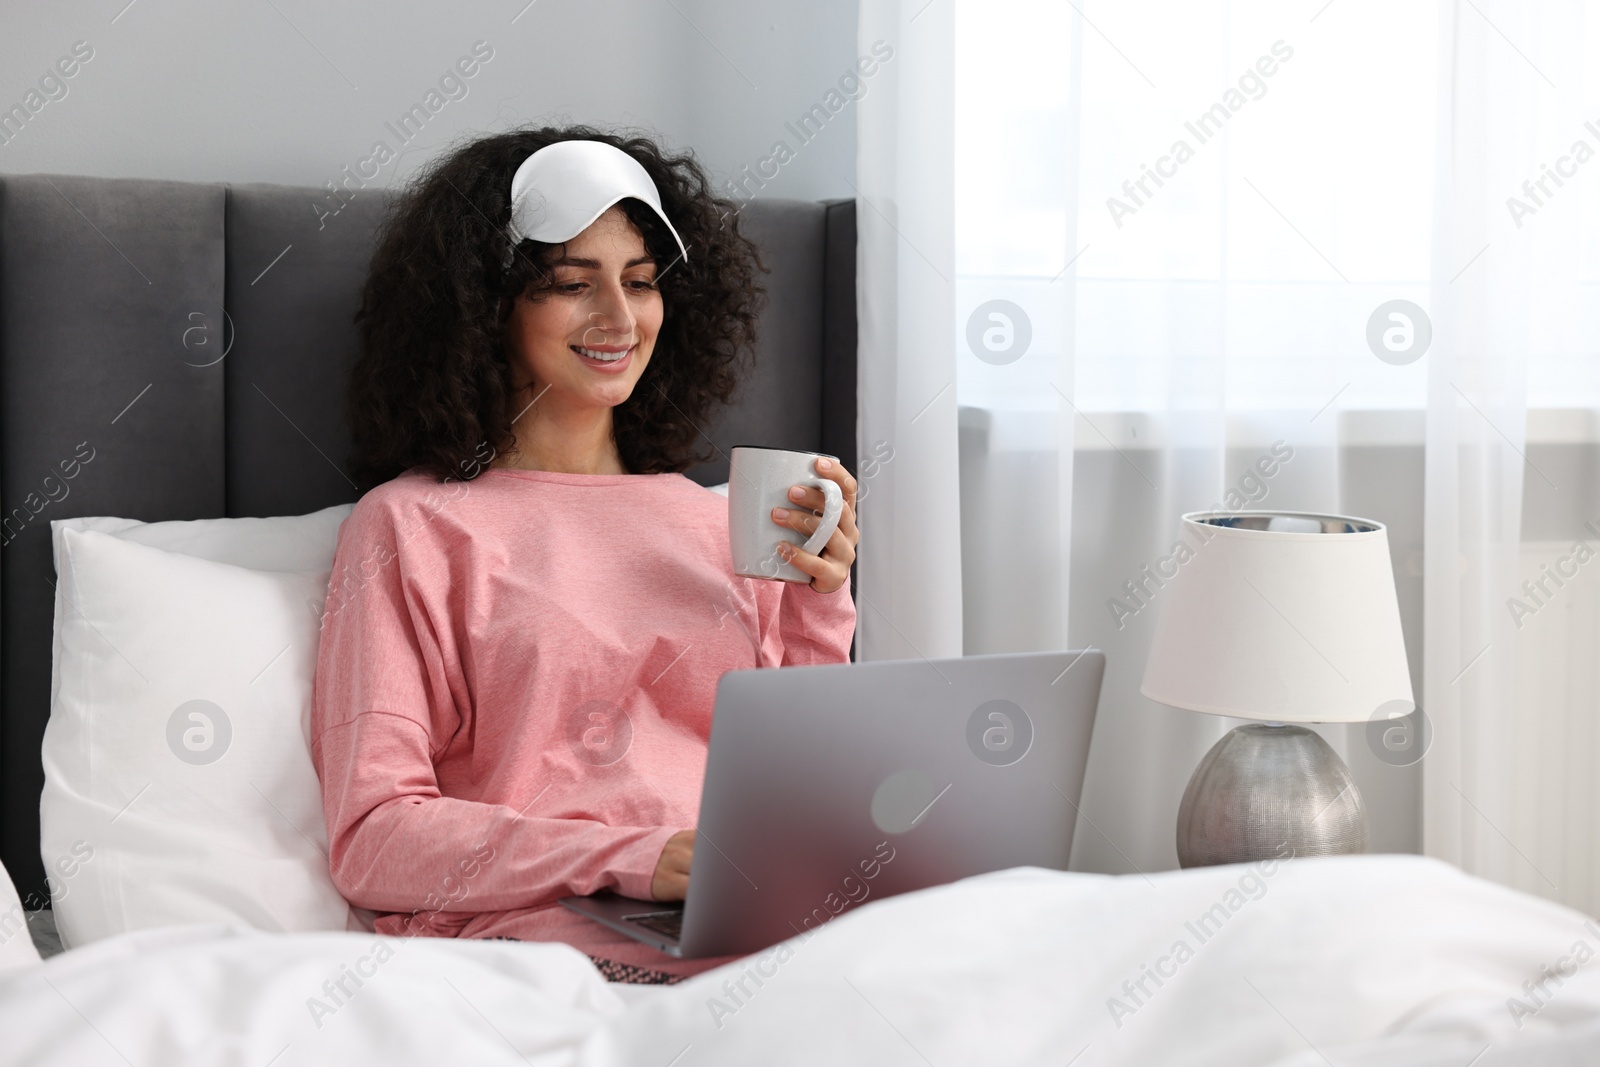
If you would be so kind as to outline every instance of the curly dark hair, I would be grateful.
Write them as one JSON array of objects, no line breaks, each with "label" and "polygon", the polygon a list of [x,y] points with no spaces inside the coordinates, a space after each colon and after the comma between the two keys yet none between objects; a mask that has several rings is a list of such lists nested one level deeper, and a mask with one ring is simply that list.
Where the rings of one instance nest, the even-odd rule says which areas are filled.
[{"label": "curly dark hair", "polygon": [[755,272],[768,272],[754,244],[739,232],[737,205],[712,193],[707,174],[691,152],[670,156],[645,136],[621,136],[583,125],[518,129],[472,139],[432,162],[399,194],[382,223],[356,315],[361,351],[351,374],[344,410],[356,444],[350,465],[362,492],[416,466],[440,478],[472,479],[488,458],[513,449],[511,369],[503,345],[505,325],[516,296],[539,300],[548,293],[563,246],[522,240],[510,269],[506,270],[511,177],[531,153],[558,140],[591,139],[613,145],[639,161],[656,185],[663,207],[690,252],[687,261],[651,207],[631,197],[619,202],[657,264],[665,315],[651,358],[628,400],[613,410],[613,434],[621,461],[630,473],[676,472],[710,457],[697,427],[715,406],[729,403],[754,358],[755,322],[766,296]]}]

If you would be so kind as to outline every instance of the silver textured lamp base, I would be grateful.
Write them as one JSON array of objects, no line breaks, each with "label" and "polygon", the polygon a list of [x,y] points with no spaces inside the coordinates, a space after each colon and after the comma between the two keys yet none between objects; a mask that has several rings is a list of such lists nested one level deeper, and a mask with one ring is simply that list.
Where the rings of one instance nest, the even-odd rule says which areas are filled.
[{"label": "silver textured lamp base", "polygon": [[1180,804],[1177,828],[1177,853],[1182,868],[1297,856],[1364,853],[1367,847],[1367,820],[1363,801],[1345,763],[1317,733],[1300,726],[1253,723],[1233,729],[1208,751],[1194,772]]}]

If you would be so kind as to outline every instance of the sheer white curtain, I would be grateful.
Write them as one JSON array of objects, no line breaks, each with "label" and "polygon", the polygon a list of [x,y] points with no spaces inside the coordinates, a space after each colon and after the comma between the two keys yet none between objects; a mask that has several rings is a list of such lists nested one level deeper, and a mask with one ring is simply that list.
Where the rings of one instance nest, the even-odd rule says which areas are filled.
[{"label": "sheer white curtain", "polygon": [[[1415,686],[1432,728],[1432,748],[1418,764],[1376,750],[1362,727],[1322,728],[1353,768],[1369,804],[1374,851],[1428,851],[1475,873],[1600,910],[1592,772],[1597,743],[1593,656],[1555,657],[1567,682],[1530,689],[1527,663],[1540,642],[1573,641],[1558,616],[1588,602],[1578,595],[1520,628],[1508,607],[1529,567],[1525,507],[1553,542],[1589,536],[1571,516],[1600,517],[1593,420],[1545,409],[1600,408],[1600,161],[1575,160],[1578,139],[1600,149],[1600,13],[1595,2],[1521,6],[1482,0],[1396,6],[1365,0],[1156,4],[861,0],[862,43],[893,41],[900,81],[860,102],[862,456],[880,439],[895,445],[861,511],[874,540],[860,570],[865,658],[1071,647],[1102,647],[1109,661],[1074,854],[1075,868],[1122,872],[1173,867],[1177,800],[1200,755],[1235,722],[1161,708],[1136,693],[1181,512],[1216,506],[1352,512],[1388,523]],[[1368,321],[1396,299],[1424,308],[1414,328],[1433,337],[1422,356],[1373,350]],[[1550,169],[1561,172],[1524,214],[1506,202]],[[959,461],[959,533],[945,520],[958,500],[949,465]],[[1530,466],[1548,453],[1549,482]],[[1552,732],[1565,756],[1551,767]]]},{"label": "sheer white curtain", "polygon": [[[1600,6],[1582,3],[1444,5],[1438,21],[1439,48],[1452,59],[1439,73],[1439,143],[1431,293],[1436,349],[1429,359],[1427,436],[1424,701],[1437,736],[1425,763],[1424,850],[1484,876],[1600,914],[1600,794],[1593,786],[1598,708],[1593,688],[1548,685],[1547,669],[1580,683],[1592,674],[1593,649],[1565,641],[1574,631],[1552,619],[1586,602],[1575,561],[1531,593],[1523,589],[1524,521],[1553,528],[1551,565],[1581,538],[1600,547],[1577,519],[1600,516],[1594,477],[1560,450],[1530,441],[1543,410],[1595,405],[1595,366],[1600,360],[1595,310],[1600,218],[1596,218],[1596,176],[1582,167],[1600,148]],[[1550,510],[1570,516],[1550,523]]]},{"label": "sheer white curtain", "polygon": [[859,28],[862,55],[893,52],[858,105],[857,224],[858,236],[859,416],[858,467],[862,543],[859,553],[857,649],[861,660],[961,656],[962,597],[959,510],[953,323],[952,65],[954,43],[950,5],[895,2],[862,3]]}]

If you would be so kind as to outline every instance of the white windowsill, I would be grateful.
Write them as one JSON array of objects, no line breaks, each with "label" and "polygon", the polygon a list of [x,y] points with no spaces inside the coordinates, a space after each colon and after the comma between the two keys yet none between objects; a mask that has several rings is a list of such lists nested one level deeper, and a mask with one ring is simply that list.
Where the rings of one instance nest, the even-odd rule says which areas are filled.
[{"label": "white windowsill", "polygon": [[[1425,412],[1419,409],[1315,411],[1245,412],[1228,415],[1227,438],[1229,448],[1265,447],[1282,438],[1297,447],[1329,442],[1331,432],[1341,447],[1380,446],[1423,446],[1426,432]],[[1214,440],[1213,414],[1199,411],[1158,416],[1145,412],[1087,411],[1076,414],[1074,448],[1083,451],[1167,448],[1167,419],[1192,417],[1190,433],[1197,443]],[[988,435],[988,451],[1054,451],[1057,446],[1057,410],[1042,408],[990,409],[963,405],[959,410],[960,428]],[[1528,411],[1526,445],[1600,444],[1600,410],[1584,408],[1533,408]]]}]

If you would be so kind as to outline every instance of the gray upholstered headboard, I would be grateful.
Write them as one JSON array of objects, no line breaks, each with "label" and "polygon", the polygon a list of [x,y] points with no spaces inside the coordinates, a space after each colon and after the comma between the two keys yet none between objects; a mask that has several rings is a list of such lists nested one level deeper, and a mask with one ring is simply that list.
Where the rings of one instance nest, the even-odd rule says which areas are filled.
[{"label": "gray upholstered headboard", "polygon": [[[49,545],[50,519],[113,514],[147,521],[301,514],[358,497],[346,472],[350,440],[341,415],[344,383],[357,349],[353,317],[385,194],[363,192],[330,216],[322,189],[33,175],[0,177],[0,505],[5,509],[0,554],[0,857],[31,908],[46,898],[39,850],[40,744],[49,711],[54,574]],[[751,201],[741,219],[771,269],[755,374],[736,403],[706,430],[720,450],[744,441],[832,452],[855,469],[856,353],[854,202]],[[727,480],[725,457],[688,472],[704,485]]]}]

